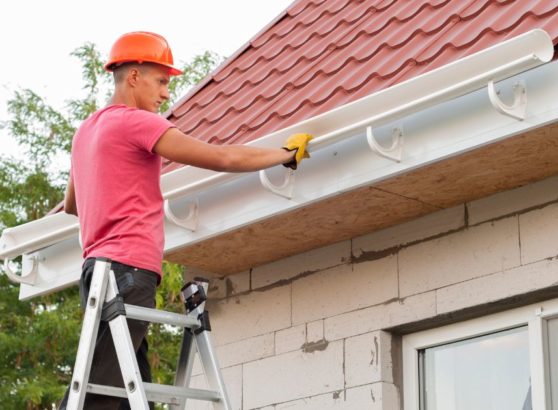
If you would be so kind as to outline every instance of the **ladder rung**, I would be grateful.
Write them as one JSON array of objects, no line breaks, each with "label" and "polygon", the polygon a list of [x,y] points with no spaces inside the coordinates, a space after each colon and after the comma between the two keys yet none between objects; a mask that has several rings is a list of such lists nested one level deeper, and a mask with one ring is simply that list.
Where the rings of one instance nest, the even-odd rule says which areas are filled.
[{"label": "ladder rung", "polygon": [[[209,390],[197,389],[149,383],[143,382],[145,392],[148,400],[162,403],[173,404],[180,404],[180,399],[184,398],[188,399],[210,401],[218,402],[222,399],[221,395],[217,392]],[[87,392],[117,397],[127,398],[127,394],[125,389],[116,387],[89,383],[87,387]]]},{"label": "ladder rung", "polygon": [[155,323],[159,323],[183,327],[190,328],[199,328],[201,325],[198,319],[187,315],[164,311],[163,310],[153,309],[133,305],[125,304],[126,316],[130,319],[135,319]]}]

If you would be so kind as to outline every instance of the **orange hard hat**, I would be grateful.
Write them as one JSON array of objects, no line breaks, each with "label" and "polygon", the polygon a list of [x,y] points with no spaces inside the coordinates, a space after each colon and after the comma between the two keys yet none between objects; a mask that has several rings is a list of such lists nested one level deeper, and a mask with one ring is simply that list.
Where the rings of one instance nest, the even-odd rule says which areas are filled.
[{"label": "orange hard hat", "polygon": [[158,64],[169,68],[169,75],[179,75],[183,72],[173,66],[174,63],[172,53],[169,45],[165,38],[157,34],[149,32],[138,31],[124,34],[116,40],[111,49],[108,62],[104,66],[105,70],[112,71],[117,65],[127,62],[140,62],[138,63],[149,62]]}]

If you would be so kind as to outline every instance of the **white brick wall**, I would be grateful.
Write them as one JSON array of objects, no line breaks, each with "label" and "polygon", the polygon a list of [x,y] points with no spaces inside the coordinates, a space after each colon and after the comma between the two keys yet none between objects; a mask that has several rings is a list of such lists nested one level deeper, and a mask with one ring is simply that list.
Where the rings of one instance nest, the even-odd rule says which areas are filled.
[{"label": "white brick wall", "polygon": [[[223,369],[223,378],[227,389],[227,393],[233,410],[242,410],[242,366],[237,366]],[[205,401],[191,400],[187,402],[187,410],[214,410],[213,404]],[[207,382],[204,375],[193,376],[190,385],[191,388],[206,389],[208,388]]]},{"label": "white brick wall", "polygon": [[352,239],[352,248],[353,256],[358,257],[368,252],[376,252],[435,236],[464,227],[465,223],[465,209],[463,205],[435,212],[412,221],[374,232],[370,234]]},{"label": "white brick wall", "polygon": [[275,353],[280,354],[301,349],[306,342],[306,325],[305,324],[278,331],[275,334]]},{"label": "white brick wall", "polygon": [[453,283],[460,282],[520,265],[519,234],[517,217],[511,217],[499,221],[486,223],[469,229],[436,239],[418,244],[402,250],[399,254],[400,297],[403,297],[439,288]]},{"label": "white brick wall", "polygon": [[[212,278],[209,284],[208,297],[214,299],[229,297],[236,294],[250,290],[250,271],[246,271],[240,273],[228,276],[224,278]],[[189,272],[193,278],[194,275]]]},{"label": "white brick wall", "polygon": [[[400,410],[400,388],[397,384],[398,351],[387,328],[435,319],[438,314],[458,319],[462,310],[511,298],[521,301],[521,295],[558,286],[558,176],[540,182],[435,213],[404,224],[255,268],[250,271],[212,282],[210,310],[218,354],[235,410]],[[203,386],[203,376],[195,376],[195,386]],[[210,409],[201,404],[194,409]],[[388,248],[392,254],[381,255]]]},{"label": "white brick wall", "polygon": [[399,408],[399,403],[397,390],[393,384],[387,383],[373,383],[375,384],[348,389],[344,391],[320,395],[300,400],[280,404],[274,407],[266,407],[260,410],[365,410],[395,410]]},{"label": "white brick wall", "polygon": [[267,264],[254,268],[252,272],[252,284],[253,288],[260,288],[282,280],[292,278],[302,273],[321,270],[349,262],[351,255],[351,244],[349,240],[320,248],[297,255],[292,256],[279,261]]},{"label": "white brick wall", "polygon": [[309,343],[318,342],[324,339],[324,320],[318,320],[318,321],[307,323],[306,328],[306,335],[307,333],[306,342]]},{"label": "white brick wall", "polygon": [[209,307],[212,323],[214,338],[217,345],[221,345],[286,328],[291,327],[291,285],[286,285],[260,292],[253,292],[247,295],[231,297],[212,303]]},{"label": "white brick wall", "polygon": [[393,383],[393,375],[391,351],[391,334],[381,331],[374,332],[346,339],[345,342],[345,375],[346,387],[351,387],[384,381],[385,382]]},{"label": "white brick wall", "polygon": [[274,355],[275,351],[275,340],[274,333],[268,333],[263,335],[254,337],[224,345],[219,346],[216,350],[217,352],[219,363],[222,367],[227,367],[263,358]]},{"label": "white brick wall", "polygon": [[388,328],[406,323],[411,323],[417,321],[434,317],[436,314],[436,298],[435,291],[432,291],[398,300],[388,303],[357,310],[325,319],[325,336],[326,340],[336,340],[370,332],[375,330]]},{"label": "white brick wall", "polygon": [[276,356],[245,364],[243,371],[244,383],[243,392],[244,410],[252,409],[268,405],[316,395],[327,392],[332,392],[343,389],[344,385],[343,368],[343,341],[328,343],[327,348],[309,353],[298,351]]},{"label": "white brick wall", "polygon": [[557,257],[558,253],[558,204],[552,204],[542,209],[536,210],[519,216],[521,239],[521,253],[522,261],[525,265],[545,258]]},{"label": "white brick wall", "polygon": [[293,310],[293,323],[298,324],[381,303],[398,297],[397,280],[397,259],[394,255],[379,260],[353,265],[343,265],[323,271],[318,274],[312,275],[293,282],[292,306]]},{"label": "white brick wall", "polygon": [[436,290],[437,313],[444,313],[495,301],[517,295],[558,285],[558,260],[545,260],[528,265],[518,267],[443,288]]},{"label": "white brick wall", "polygon": [[473,225],[515,213],[553,201],[558,200],[558,177],[552,177],[541,181],[511,190],[495,194],[472,202],[467,205],[469,217],[469,224]]}]

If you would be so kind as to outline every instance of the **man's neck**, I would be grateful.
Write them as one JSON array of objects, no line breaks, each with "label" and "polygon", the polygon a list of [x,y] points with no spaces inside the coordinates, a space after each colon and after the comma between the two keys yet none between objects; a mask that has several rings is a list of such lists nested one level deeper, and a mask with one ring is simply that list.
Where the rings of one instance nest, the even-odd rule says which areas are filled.
[{"label": "man's neck", "polygon": [[137,108],[137,105],[135,100],[132,95],[116,88],[114,93],[110,100],[109,101],[109,105],[125,105],[129,107]]}]

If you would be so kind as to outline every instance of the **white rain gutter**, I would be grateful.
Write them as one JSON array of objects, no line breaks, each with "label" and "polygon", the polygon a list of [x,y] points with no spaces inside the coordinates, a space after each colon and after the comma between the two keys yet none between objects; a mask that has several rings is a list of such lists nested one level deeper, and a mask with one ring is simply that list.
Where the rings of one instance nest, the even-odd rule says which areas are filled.
[{"label": "white rain gutter", "polygon": [[[165,252],[171,251],[338,194],[394,176],[458,154],[558,119],[554,85],[558,69],[554,63],[536,70],[528,71],[551,60],[554,52],[552,41],[545,31],[534,30],[374,94],[271,134],[246,145],[278,147],[294,132],[307,132],[316,136],[308,148],[314,158],[303,163],[294,182],[294,173],[287,172],[281,177],[281,167],[265,172],[246,174],[219,173],[187,166],[162,176],[161,187],[165,201]],[[81,251],[78,240],[79,225],[75,217],[60,212],[17,227],[5,229],[0,238],[0,259],[4,260],[4,269],[12,281],[21,283],[20,298],[24,299],[53,292],[77,282],[80,273]],[[520,74],[524,77],[514,84],[507,84],[515,78],[503,82],[514,89],[514,104],[508,105],[502,102],[493,83]],[[23,277],[11,271],[9,261],[23,254]],[[384,149],[385,137],[385,125],[390,125],[391,147]],[[527,109],[526,78],[529,83],[529,111]],[[405,126],[389,124],[405,119]],[[278,186],[270,181],[279,178],[284,178]],[[488,97],[477,90],[488,88]],[[370,156],[368,149],[379,155],[375,158]]]}]

